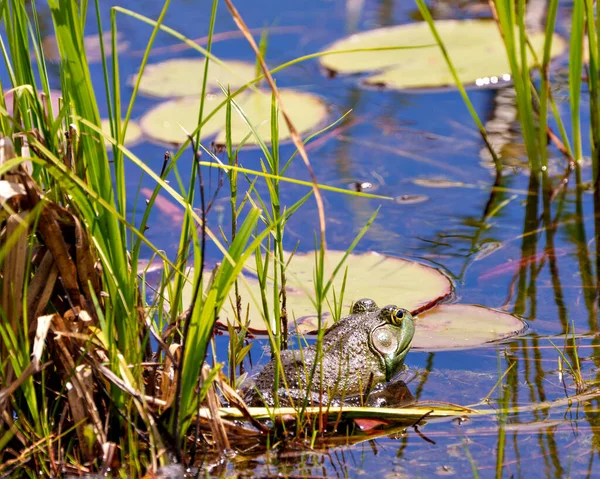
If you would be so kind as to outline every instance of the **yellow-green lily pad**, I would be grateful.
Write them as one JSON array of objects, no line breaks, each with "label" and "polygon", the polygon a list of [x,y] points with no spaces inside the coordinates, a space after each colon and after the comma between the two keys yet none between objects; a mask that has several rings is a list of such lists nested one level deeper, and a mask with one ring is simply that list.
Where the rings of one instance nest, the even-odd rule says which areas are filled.
[{"label": "yellow-green lily pad", "polygon": [[[131,146],[139,142],[143,135],[142,131],[139,125],[134,121],[130,120],[127,127],[127,130],[123,144],[126,146]],[[101,119],[101,126],[104,133],[110,136],[111,134],[110,123],[110,119]],[[105,139],[105,143],[107,146],[111,146],[111,143]]]},{"label": "yellow-green lily pad", "polygon": [[[361,52],[322,56],[320,62],[327,69],[335,73],[348,74],[376,72],[364,80],[367,85],[383,86],[395,89],[406,89],[453,86],[455,82],[427,23],[420,22],[378,29],[352,35],[334,43],[326,51],[402,46],[418,46],[433,45],[426,48]],[[499,85],[510,80],[510,68],[504,44],[495,22],[488,20],[440,20],[435,24],[462,83],[489,86]],[[528,39],[540,59],[544,41],[544,33],[531,33]],[[551,55],[555,58],[565,50],[566,44],[563,38],[555,34],[553,39]],[[529,68],[534,65],[534,57],[528,53]]]},{"label": "yellow-green lily pad", "polygon": [[500,311],[482,306],[466,304],[441,304],[418,315],[415,321],[416,329],[412,347],[416,349],[432,350],[451,349],[463,349],[475,347],[507,339],[523,332],[527,327],[526,323],[516,316]]},{"label": "yellow-green lily pad", "polygon": [[[149,96],[164,98],[198,95],[201,93],[205,64],[205,59],[195,59],[177,58],[147,66],[140,81],[139,92]],[[234,60],[229,60],[221,64],[211,61],[209,67],[207,78],[207,85],[208,91],[220,91],[220,85],[226,88],[236,89],[255,79],[255,68],[253,64]],[[130,78],[130,84],[134,85],[137,80],[137,74]]]},{"label": "yellow-green lily pad", "polygon": [[[364,297],[373,299],[380,307],[390,304],[395,304],[411,311],[415,319],[416,331],[412,346],[416,349],[435,350],[472,348],[507,339],[524,331],[527,326],[525,322],[514,315],[481,306],[465,304],[439,304],[443,300],[449,298],[453,290],[450,280],[437,269],[414,261],[369,252],[349,255],[345,263],[348,269],[342,308],[342,316],[347,314],[353,302]],[[287,311],[290,328],[306,334],[316,334],[318,323],[314,306],[310,298],[314,295],[313,288],[314,253],[295,254],[290,261],[287,270]],[[251,269],[255,265],[252,257],[243,273],[244,281],[239,280],[243,319],[248,315],[250,330],[257,334],[266,333],[267,326],[262,313],[259,283]],[[235,303],[232,291],[217,320],[223,327],[228,323],[238,324],[231,305]],[[343,251],[329,250],[326,257],[325,278],[329,278],[334,268],[344,255]],[[333,322],[328,306],[324,304],[322,328],[329,327]],[[338,298],[343,279],[343,269],[334,282],[334,289]],[[272,284],[269,280],[267,297],[270,315],[272,310]],[[190,302],[191,288],[189,285],[184,292],[184,305]],[[327,297],[328,304],[333,305],[333,289]],[[210,274],[205,276],[208,283]]]},{"label": "yellow-green lily pad", "polygon": [[[420,263],[399,258],[386,256],[373,252],[359,254],[351,254],[345,262],[348,271],[341,313],[345,315],[354,301],[366,297],[373,299],[379,305],[395,304],[411,311],[416,312],[429,308],[441,300],[451,295],[453,289],[450,280],[438,270]],[[314,306],[310,298],[314,295],[313,277],[314,263],[314,253],[294,254],[287,268],[287,311],[291,330],[296,322],[299,331],[310,331],[315,329],[317,325]],[[255,265],[252,257],[243,273],[246,281],[239,281],[244,315],[249,304],[250,329],[255,332],[264,332],[268,329],[258,306],[261,300],[259,284],[251,269]],[[328,279],[334,268],[343,257],[344,251],[328,250],[326,257],[326,265],[324,278]],[[344,273],[343,268],[336,277],[327,297],[329,304],[333,305],[333,290],[339,299]],[[220,323],[225,324],[229,321],[235,324],[235,319],[228,301],[219,316]],[[324,327],[331,325],[332,321],[328,306],[324,303]],[[187,291],[187,302],[189,302],[190,287]],[[272,293],[268,293],[268,300],[272,301]]]},{"label": "yellow-green lily pad", "polygon": [[[180,144],[187,140],[186,130],[189,134],[196,129],[198,122],[199,99],[195,97],[187,97],[161,103],[143,116],[140,122],[143,132],[149,137],[161,143]],[[280,94],[285,107],[299,133],[302,134],[312,130],[324,121],[327,115],[327,107],[321,99],[313,94],[287,89],[281,89]],[[236,97],[238,105],[264,142],[270,142],[271,93],[259,91]],[[223,107],[202,127],[201,138],[204,139],[216,136],[215,143],[225,144],[225,107]],[[232,144],[239,145],[252,130],[238,112],[233,109],[231,119]],[[205,98],[204,118],[220,106],[225,97],[221,94],[210,94]],[[280,113],[279,118],[279,140],[283,141],[290,138],[289,130]],[[257,138],[251,134],[245,144],[258,144]]]}]

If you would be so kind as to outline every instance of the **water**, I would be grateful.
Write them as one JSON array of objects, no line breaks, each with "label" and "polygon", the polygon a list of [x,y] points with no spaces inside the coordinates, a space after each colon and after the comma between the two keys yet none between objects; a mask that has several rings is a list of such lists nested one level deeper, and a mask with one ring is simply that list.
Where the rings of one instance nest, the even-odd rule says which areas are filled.
[{"label": "water", "polygon": [[[565,194],[560,193],[552,203],[551,216],[557,227],[553,235],[544,228],[542,200],[524,169],[508,169],[502,180],[503,191],[495,191],[492,170],[481,165],[482,142],[457,92],[407,93],[362,89],[354,77],[325,78],[315,61],[309,61],[277,74],[278,85],[299,88],[322,96],[330,107],[332,120],[352,108],[351,125],[310,152],[312,164],[320,183],[343,187],[358,180],[372,182],[382,196],[427,195],[427,201],[411,204],[360,199],[324,192],[329,248],[345,249],[378,205],[382,205],[378,219],[357,248],[428,261],[441,267],[455,279],[458,300],[516,312],[528,320],[530,328],[524,337],[496,346],[456,352],[410,352],[406,362],[425,371],[410,386],[420,400],[441,400],[463,405],[476,405],[491,392],[489,405],[523,409],[502,416],[490,415],[460,423],[456,420],[432,421],[419,427],[350,445],[331,447],[316,452],[288,444],[264,455],[241,451],[236,458],[210,470],[212,474],[252,476],[286,475],[339,477],[371,474],[391,478],[443,475],[493,477],[588,477],[598,474],[599,415],[597,398],[569,402],[564,399],[575,394],[575,383],[566,366],[561,375],[557,348],[565,346],[564,332],[574,326],[582,375],[591,389],[598,379],[596,285],[592,272],[596,261],[592,194],[575,191],[573,174]],[[270,67],[318,50],[350,32],[412,21],[416,16],[412,2],[366,1],[359,17],[349,17],[346,2],[313,0],[303,2],[263,0],[236,3],[250,28],[277,27],[269,39],[267,57]],[[164,23],[195,39],[206,34],[209,7],[188,1],[174,1]],[[151,29],[130,18],[118,15],[118,27],[130,44],[129,52],[120,56],[122,79],[136,72]],[[287,247],[310,251],[317,222],[313,202],[292,218],[287,229]],[[158,210],[153,214],[147,236],[153,243],[173,255],[179,238],[178,224]],[[251,51],[241,38],[216,42],[214,53],[222,58],[252,60]],[[496,91],[471,89],[469,94],[482,120],[492,118]],[[132,150],[157,172],[161,167],[165,149],[145,141]],[[138,185],[154,187],[133,164],[128,164],[129,198],[134,198]],[[156,19],[162,7],[162,2],[130,1],[123,5]],[[217,32],[235,32],[235,26],[223,4],[217,17]],[[107,115],[100,65],[92,66],[102,114]],[[306,187],[285,185],[283,200],[288,206],[307,192]],[[478,4],[467,5],[469,14],[441,4],[440,13],[457,18],[479,13]],[[567,166],[556,150],[551,151],[556,172],[551,175],[556,187]],[[259,150],[244,150],[239,159],[245,167],[258,168]],[[443,188],[428,188],[413,182],[418,179],[446,180],[456,185]],[[140,97],[133,110],[137,118],[159,101]],[[299,158],[287,173],[293,178],[310,179]],[[152,56],[154,62],[173,56],[192,57],[196,54],[188,50],[179,53],[167,52]],[[158,35],[156,47],[170,47],[176,42],[165,34]],[[227,233],[229,218],[213,216],[211,227],[222,225]],[[484,221],[487,204],[500,208],[498,214]],[[102,2],[104,26],[109,26],[109,2]],[[226,338],[218,339],[219,352],[226,356]],[[294,151],[290,144],[281,146],[283,159]],[[573,347],[564,356],[575,365]],[[223,190],[217,204],[226,204],[227,192]],[[123,85],[122,94],[128,99],[132,88]],[[584,180],[591,176],[589,165],[583,169]],[[95,20],[89,22],[87,33],[94,33]],[[57,68],[53,86],[58,86]],[[558,105],[566,113],[567,104]]]}]

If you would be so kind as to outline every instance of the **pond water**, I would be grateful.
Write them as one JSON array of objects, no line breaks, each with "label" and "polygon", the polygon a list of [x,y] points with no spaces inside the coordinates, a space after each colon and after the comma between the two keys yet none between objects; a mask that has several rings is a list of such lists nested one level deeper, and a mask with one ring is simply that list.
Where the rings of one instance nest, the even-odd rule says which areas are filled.
[{"label": "pond water", "polygon": [[[242,453],[213,469],[211,474],[258,476],[346,477],[368,474],[391,478],[443,475],[493,477],[590,477],[599,473],[600,413],[596,396],[567,402],[577,389],[566,365],[561,375],[558,348],[569,345],[564,354],[574,365],[575,349],[564,339],[567,328],[574,327],[581,373],[589,389],[598,381],[596,275],[593,195],[575,187],[575,177],[554,197],[549,213],[555,229],[547,229],[540,186],[530,179],[516,125],[510,147],[504,150],[507,165],[496,189],[494,170],[481,158],[482,142],[458,92],[450,91],[404,93],[362,88],[355,77],[326,78],[316,61],[307,61],[277,74],[277,84],[321,95],[331,110],[331,121],[352,109],[342,127],[308,152],[320,183],[344,188],[355,182],[371,182],[379,194],[396,198],[405,195],[426,195],[422,202],[381,201],[324,192],[328,247],[344,250],[379,205],[379,216],[357,248],[428,262],[441,268],[455,281],[456,295],[462,302],[485,305],[521,315],[531,326],[524,336],[499,345],[463,351],[412,351],[406,362],[421,371],[409,387],[418,400],[447,401],[462,405],[476,405],[492,391],[488,404],[519,409],[507,414],[485,416],[467,421],[437,421],[355,444],[331,446],[320,450],[282,447],[266,454]],[[271,67],[319,50],[348,33],[412,21],[419,16],[413,3],[389,0],[357,2],[337,0],[262,0],[236,3],[250,28],[271,28],[266,58]],[[183,0],[174,0],[164,23],[193,39],[207,33],[209,5]],[[119,14],[118,25],[130,47],[120,58],[123,78],[136,73],[151,28]],[[286,229],[287,248],[311,251],[318,222],[313,202],[293,216]],[[178,220],[157,208],[146,236],[172,256],[179,240]],[[435,2],[438,18],[460,18],[485,15],[485,2]],[[218,57],[254,61],[246,41],[233,34],[216,42],[213,51]],[[497,89],[471,89],[468,93],[483,121],[493,119]],[[165,148],[144,141],[131,149],[156,171],[161,169]],[[175,39],[160,33],[156,45],[162,50],[151,57],[153,62],[173,57],[196,57],[191,50],[177,51]],[[220,191],[211,225],[229,231],[227,188]],[[558,151],[551,149],[551,181],[556,188],[569,169]],[[163,2],[131,0],[122,5],[156,19]],[[133,199],[139,186],[154,187],[133,164],[128,164],[129,194]],[[307,193],[306,187],[286,184],[282,199],[288,206]],[[220,5],[216,32],[237,32],[224,5]],[[250,149],[241,152],[239,160],[247,168],[259,168],[260,150]],[[305,167],[298,157],[287,172],[290,177],[310,180]],[[159,101],[140,96],[133,111],[136,119]],[[559,12],[559,30],[564,34],[570,14],[568,4]],[[99,92],[103,92],[102,67],[96,63],[91,69]],[[567,119],[568,98],[556,90],[559,106]],[[103,1],[103,24],[108,27],[111,2]],[[216,346],[226,360],[226,337],[219,337]],[[292,144],[280,147],[283,159],[294,153]],[[589,181],[592,167],[583,165],[583,181]],[[353,3],[363,4],[357,15],[350,14]],[[106,116],[107,108],[99,94],[101,113]],[[122,95],[127,99],[132,89],[124,85]],[[94,33],[95,19],[90,19],[88,33]],[[496,208],[498,213],[486,220],[486,213]],[[261,359],[260,348],[255,348],[254,359]],[[266,187],[259,182],[258,190],[266,194]],[[219,258],[211,248],[209,258]]]}]

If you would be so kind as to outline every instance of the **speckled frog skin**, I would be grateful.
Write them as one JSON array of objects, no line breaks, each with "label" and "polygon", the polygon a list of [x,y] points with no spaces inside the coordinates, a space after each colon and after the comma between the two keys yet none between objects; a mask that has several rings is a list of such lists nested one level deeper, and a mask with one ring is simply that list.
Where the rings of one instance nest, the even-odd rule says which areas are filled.
[{"label": "speckled frog skin", "polygon": [[[413,318],[407,310],[391,305],[379,309],[373,300],[363,299],[356,302],[350,315],[341,319],[326,331],[323,340],[323,380],[323,395],[320,394],[320,367],[315,368],[314,380],[308,389],[307,385],[316,357],[316,345],[305,347],[301,350],[287,350],[280,353],[285,382],[280,378],[278,393],[281,406],[302,401],[308,396],[309,403],[318,404],[322,398],[322,404],[360,404],[369,390],[382,383],[388,382],[403,369],[405,357],[409,350],[415,332]],[[242,392],[247,403],[251,405],[274,405],[273,389],[275,362],[271,360]],[[367,400],[366,405],[376,405]]]}]

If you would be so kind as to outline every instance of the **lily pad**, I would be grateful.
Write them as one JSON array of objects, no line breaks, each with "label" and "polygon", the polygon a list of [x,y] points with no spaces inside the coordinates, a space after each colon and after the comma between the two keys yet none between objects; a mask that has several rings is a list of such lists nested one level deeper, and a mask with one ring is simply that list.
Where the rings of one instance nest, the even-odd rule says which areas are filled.
[{"label": "lily pad", "polygon": [[[142,131],[140,127],[137,123],[133,121],[129,121],[125,138],[123,144],[126,146],[131,146],[139,142],[142,137]],[[111,135],[110,123],[110,119],[101,119],[101,125],[102,129],[105,134]],[[105,144],[111,147],[111,143],[105,140]]]},{"label": "lily pad", "polygon": [[[415,312],[430,308],[439,301],[450,296],[453,290],[450,280],[436,269],[423,264],[399,258],[369,252],[349,255],[345,263],[348,270],[342,309],[342,313],[346,314],[354,301],[366,297],[373,299],[378,305],[383,306],[392,303]],[[294,254],[287,269],[287,310],[290,326],[293,327],[295,318],[298,331],[311,331],[316,329],[317,323],[314,306],[310,298],[314,294],[313,287],[314,253]],[[254,303],[253,298],[260,304],[260,290],[258,281],[250,269],[246,268],[244,274],[246,282],[240,282],[240,291],[244,313],[249,303],[250,329],[256,332],[266,332],[266,326],[260,311]],[[328,250],[324,278],[329,278],[333,270],[345,253],[341,251]],[[222,325],[228,321],[236,323],[228,301],[226,307],[221,311],[219,319]],[[344,273],[342,269],[334,281],[333,287],[338,298],[341,289]],[[332,325],[332,317],[324,304],[324,326]],[[331,289],[327,297],[329,304],[333,305],[333,292]],[[186,291],[188,304],[191,287]],[[254,265],[254,257],[248,264],[249,268]]]},{"label": "lily pad", "polygon": [[[348,271],[341,315],[346,315],[354,301],[366,297],[373,299],[380,307],[391,303],[410,310],[415,317],[416,331],[413,343],[414,349],[433,350],[462,349],[482,346],[487,343],[504,340],[523,332],[527,327],[526,323],[514,315],[481,306],[465,304],[439,304],[441,300],[449,298],[453,290],[450,280],[438,270],[423,264],[399,258],[369,252],[361,254],[351,254],[346,261]],[[313,284],[314,253],[295,254],[287,267],[287,309],[290,328],[306,334],[315,334],[318,324],[314,306],[311,300]],[[240,281],[243,317],[248,313],[250,331],[260,334],[267,330],[261,311],[255,302],[261,303],[259,283],[250,268],[255,264],[252,257],[244,271],[244,281]],[[237,324],[230,305],[235,303],[232,292],[219,316],[219,323],[224,326],[229,322]],[[329,250],[326,259],[325,278],[329,278],[333,269],[345,252]],[[324,306],[323,327],[329,327],[333,322],[327,306]],[[338,297],[343,278],[343,270],[334,281],[335,292]],[[191,289],[189,285],[184,292],[184,304],[189,304]],[[333,291],[329,292],[327,300],[333,306]],[[271,312],[272,296],[269,292],[267,300]],[[210,276],[207,272],[207,282]]]},{"label": "lily pad", "polygon": [[[141,79],[139,89],[140,93],[150,96],[164,98],[197,95],[201,94],[205,63],[205,59],[191,59],[179,58],[153,64],[147,66]],[[207,85],[208,91],[220,91],[220,85],[236,89],[255,79],[255,68],[253,64],[240,61],[230,60],[221,64],[211,61],[209,67],[207,78]],[[129,79],[132,86],[137,80],[137,74]]]},{"label": "lily pad", "polygon": [[[421,22],[373,30],[352,35],[334,43],[325,51],[401,46],[417,46],[432,45],[432,47],[397,50],[374,51],[329,55],[320,58],[320,62],[327,69],[335,73],[348,74],[377,72],[365,80],[367,85],[384,86],[396,89],[404,89],[455,86],[454,80],[427,23]],[[510,67],[503,42],[495,22],[487,20],[445,20],[436,22],[436,26],[462,83],[486,86],[500,85],[510,79]],[[544,33],[531,33],[528,39],[540,58],[543,49]],[[567,44],[560,36],[554,34],[551,54],[554,58],[565,50]],[[528,55],[529,68],[533,66],[534,62],[532,55]]]},{"label": "lily pad", "polygon": [[[191,133],[197,127],[198,121],[199,99],[195,96],[163,102],[143,116],[140,123],[143,132],[151,138],[162,143],[181,144],[187,140],[186,131]],[[293,123],[300,134],[306,133],[320,124],[327,117],[327,107],[320,98],[309,93],[286,89],[281,89],[280,94]],[[238,98],[238,104],[263,141],[270,142],[271,94],[266,92],[254,92]],[[216,135],[216,144],[225,144],[225,109],[223,106],[202,128],[202,140]],[[232,142],[237,145],[241,143],[251,130],[240,115],[234,111],[231,118],[231,126]],[[217,108],[224,100],[224,96],[220,94],[206,96],[204,110],[206,116]],[[280,113],[279,130],[279,140],[284,141],[290,137],[289,131]],[[257,144],[256,136],[252,135],[246,140],[246,144]]]},{"label": "lily pad", "polygon": [[480,346],[486,343],[501,341],[513,337],[527,329],[526,323],[518,317],[507,313],[477,305],[461,304],[440,304],[429,310],[419,314],[416,320],[416,330],[412,348],[428,350],[455,349],[464,349]]}]

